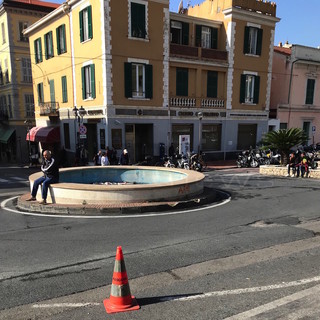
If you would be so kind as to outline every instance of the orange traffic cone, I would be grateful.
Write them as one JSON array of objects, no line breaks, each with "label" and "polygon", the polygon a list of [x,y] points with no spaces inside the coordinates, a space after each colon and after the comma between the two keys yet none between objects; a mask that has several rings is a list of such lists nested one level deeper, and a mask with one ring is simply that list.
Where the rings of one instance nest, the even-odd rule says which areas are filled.
[{"label": "orange traffic cone", "polygon": [[103,302],[107,313],[113,313],[137,310],[140,308],[134,296],[131,296],[131,294],[127,275],[121,246],[118,246],[117,249],[114,270],[113,274],[111,290],[110,299],[105,299]]}]

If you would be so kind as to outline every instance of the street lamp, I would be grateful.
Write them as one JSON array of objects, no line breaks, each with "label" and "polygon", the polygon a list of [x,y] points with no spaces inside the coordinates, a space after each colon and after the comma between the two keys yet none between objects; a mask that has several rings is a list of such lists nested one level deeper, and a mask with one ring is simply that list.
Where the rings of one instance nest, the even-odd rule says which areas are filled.
[{"label": "street lamp", "polygon": [[31,121],[28,119],[24,121],[24,124],[27,125],[28,139],[28,149],[29,159],[29,163],[31,163],[31,154],[30,139],[30,126],[32,123],[32,121]]},{"label": "street lamp", "polygon": [[198,150],[198,154],[200,155],[202,140],[202,124],[201,122],[203,118],[203,114],[202,112],[198,112],[197,114],[199,121],[199,139]]},{"label": "street lamp", "polygon": [[[86,113],[86,110],[85,110],[82,105],[79,109],[75,106],[72,110],[73,113],[75,117],[75,122],[76,140],[76,148],[79,148],[80,136],[79,136],[80,134],[79,129],[80,131],[80,126],[83,122],[83,118]],[[78,122],[78,127],[77,125]]]}]

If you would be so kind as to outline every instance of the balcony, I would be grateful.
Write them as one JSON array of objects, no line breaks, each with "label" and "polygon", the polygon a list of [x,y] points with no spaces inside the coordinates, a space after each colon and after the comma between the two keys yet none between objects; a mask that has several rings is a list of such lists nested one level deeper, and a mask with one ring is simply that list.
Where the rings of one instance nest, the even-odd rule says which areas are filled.
[{"label": "balcony", "polygon": [[204,98],[198,99],[190,97],[170,97],[170,106],[175,107],[183,107],[190,108],[199,107],[208,109],[212,108],[213,109],[224,109],[224,100],[222,99],[208,98]]},{"label": "balcony", "polygon": [[226,63],[228,60],[228,55],[227,51],[223,51],[221,50],[196,47],[171,43],[170,46],[170,56],[173,57],[189,58],[194,59],[207,60],[218,61]]},{"label": "balcony", "polygon": [[40,116],[59,116],[59,103],[57,102],[41,102],[43,103],[39,103],[40,109]]}]

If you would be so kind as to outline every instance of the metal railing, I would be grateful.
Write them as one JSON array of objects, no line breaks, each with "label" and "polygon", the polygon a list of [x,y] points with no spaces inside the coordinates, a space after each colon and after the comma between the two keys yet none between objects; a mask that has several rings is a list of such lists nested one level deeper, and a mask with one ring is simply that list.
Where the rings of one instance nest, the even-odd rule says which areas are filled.
[{"label": "metal railing", "polygon": [[40,104],[39,102],[40,110],[40,115],[58,115],[59,109],[59,103],[57,102],[41,102]]}]

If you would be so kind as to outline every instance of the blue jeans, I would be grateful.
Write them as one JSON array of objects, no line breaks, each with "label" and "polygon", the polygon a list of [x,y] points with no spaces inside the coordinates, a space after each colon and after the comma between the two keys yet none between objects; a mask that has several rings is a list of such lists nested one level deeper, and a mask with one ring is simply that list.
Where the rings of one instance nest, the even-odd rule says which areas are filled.
[{"label": "blue jeans", "polygon": [[31,193],[32,197],[36,197],[37,191],[41,183],[42,185],[42,199],[45,200],[47,199],[47,196],[49,185],[53,183],[57,183],[58,181],[59,180],[55,178],[51,178],[44,176],[35,180],[33,186],[32,191]]}]

